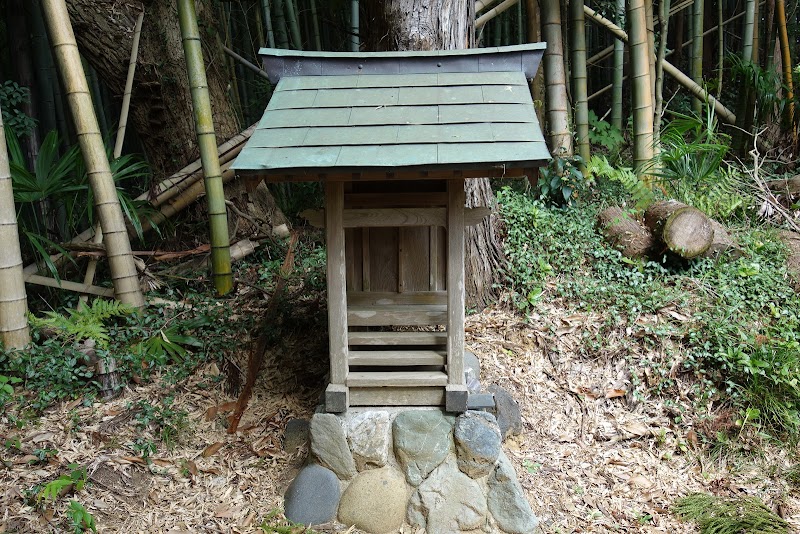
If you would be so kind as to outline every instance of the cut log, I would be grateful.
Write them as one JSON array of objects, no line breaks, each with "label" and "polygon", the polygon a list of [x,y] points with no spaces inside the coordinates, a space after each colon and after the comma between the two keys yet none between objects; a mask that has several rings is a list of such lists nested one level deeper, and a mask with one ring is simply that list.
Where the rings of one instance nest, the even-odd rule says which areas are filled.
[{"label": "cut log", "polygon": [[598,216],[598,226],[600,231],[613,247],[620,251],[625,257],[636,259],[645,257],[652,250],[654,241],[652,233],[641,223],[633,218],[619,207],[613,206],[601,212]]},{"label": "cut log", "polygon": [[738,259],[744,255],[744,251],[732,238],[724,226],[714,219],[710,219],[714,235],[712,243],[706,251],[700,255],[704,258],[718,259],[724,255],[731,261]]},{"label": "cut log", "polygon": [[645,224],[660,241],[672,252],[686,259],[692,259],[704,253],[712,244],[714,237],[714,231],[710,219],[701,211],[674,200],[655,202],[645,213]]},{"label": "cut log", "polygon": [[767,182],[768,189],[776,194],[787,194],[792,196],[800,194],[800,175],[799,175],[786,179],[772,180]]}]

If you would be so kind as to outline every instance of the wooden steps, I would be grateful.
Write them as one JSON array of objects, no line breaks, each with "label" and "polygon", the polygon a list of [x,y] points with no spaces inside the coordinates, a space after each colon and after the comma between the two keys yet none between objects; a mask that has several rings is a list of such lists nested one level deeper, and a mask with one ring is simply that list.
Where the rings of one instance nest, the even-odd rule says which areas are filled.
[{"label": "wooden steps", "polygon": [[387,346],[410,345],[446,345],[447,340],[447,336],[446,332],[422,332],[409,331],[405,332],[349,332],[348,337],[348,342],[350,346]]},{"label": "wooden steps", "polygon": [[352,326],[407,326],[438,325],[447,324],[447,305],[360,305],[356,306],[350,305],[347,309],[347,325]]},{"label": "wooden steps", "polygon": [[446,359],[446,351],[424,350],[371,350],[365,351],[361,350],[351,351],[349,353],[348,363],[352,366],[416,366],[420,365],[429,366],[444,366]]},{"label": "wooden steps", "polygon": [[349,387],[409,387],[446,386],[448,381],[447,374],[440,371],[394,371],[390,372],[350,372],[347,377],[346,384]]}]

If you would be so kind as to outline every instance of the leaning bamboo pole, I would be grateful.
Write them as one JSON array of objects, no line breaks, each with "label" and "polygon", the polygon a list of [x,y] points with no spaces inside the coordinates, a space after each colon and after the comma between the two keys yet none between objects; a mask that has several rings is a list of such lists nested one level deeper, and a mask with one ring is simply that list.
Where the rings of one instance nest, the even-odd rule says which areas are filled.
[{"label": "leaning bamboo pole", "polygon": [[578,155],[583,159],[582,171],[586,173],[586,165],[590,157],[588,98],[588,78],[586,62],[586,29],[583,6],[584,0],[570,0],[569,7],[572,40],[571,51],[572,68],[571,73],[573,91],[572,96],[575,104],[574,119],[576,131],[576,137],[575,141]]},{"label": "leaning bamboo pole", "polygon": [[[704,0],[694,0],[692,30],[693,34],[692,45],[691,66],[690,71],[691,77],[695,84],[702,85],[703,79],[703,42]],[[703,101],[699,99],[694,99],[692,105],[694,112],[699,115],[702,110]]]},{"label": "leaning bamboo pole", "polygon": [[645,182],[649,181],[647,168],[653,157],[653,107],[650,76],[650,48],[648,42],[645,7],[644,2],[649,0],[628,0],[628,18],[630,27],[629,44],[630,48],[633,103],[633,133],[634,141],[633,154],[634,164],[637,172]]},{"label": "leaning bamboo pole", "polygon": [[[135,25],[126,83],[124,91],[119,123],[113,155],[114,159],[119,158],[121,155],[126,131],[135,72],[138,55],[138,50],[144,15],[144,9],[137,19]],[[84,284],[92,284],[95,276],[98,260],[92,258],[88,263],[84,278]],[[95,225],[95,235],[93,238],[93,243],[100,243],[103,239],[102,229],[99,225]],[[85,294],[79,298],[79,302],[84,303],[89,299]]]},{"label": "leaning bamboo pole", "polygon": [[482,15],[475,20],[475,28],[478,29],[482,28],[485,24],[499,15],[515,5],[519,0],[504,0],[503,2]]},{"label": "leaning bamboo pole", "polygon": [[564,66],[562,32],[560,5],[558,0],[541,0],[541,15],[542,37],[548,44],[543,57],[543,63],[545,79],[545,101],[547,110],[548,126],[551,153],[558,156],[572,156],[573,152],[572,136],[569,124],[569,106],[566,88],[566,78]]},{"label": "leaning bamboo pole", "polygon": [[479,0],[475,2],[475,11],[476,13],[495,3],[500,0]]},{"label": "leaning bamboo pole", "polygon": [[177,0],[179,20],[191,91],[198,142],[205,178],[205,188],[207,196],[210,233],[212,276],[217,293],[223,295],[229,292],[233,285],[226,209],[222,177],[219,161],[210,100],[195,9],[194,0]]},{"label": "leaning bamboo pole", "polygon": [[792,68],[790,46],[787,29],[787,25],[785,4],[785,0],[776,0],[776,17],[778,21],[778,27],[781,55],[783,77],[783,81],[787,89],[786,98],[789,104],[787,110],[788,122],[792,131],[796,145],[797,136],[797,132],[794,126],[794,112],[795,112],[793,99]]},{"label": "leaning bamboo pole", "polygon": [[23,268],[10,170],[2,116],[0,111],[0,241],[3,245],[4,252],[0,257],[0,341],[6,349],[21,349],[30,342],[27,315],[27,299],[23,276]]},{"label": "leaning bamboo pole", "polygon": [[91,186],[94,194],[97,213],[105,236],[107,255],[116,297],[121,301],[139,309],[145,305],[136,270],[125,223],[107,156],[94,112],[85,75],[81,66],[80,57],[67,10],[65,0],[42,0],[41,5],[49,29],[56,60],[60,70]]}]

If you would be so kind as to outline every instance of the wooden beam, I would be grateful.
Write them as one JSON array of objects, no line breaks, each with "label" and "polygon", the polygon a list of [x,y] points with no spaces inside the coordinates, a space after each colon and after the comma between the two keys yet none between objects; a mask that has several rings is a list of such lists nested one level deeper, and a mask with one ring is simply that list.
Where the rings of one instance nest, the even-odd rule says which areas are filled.
[{"label": "wooden beam", "polygon": [[397,293],[392,292],[348,291],[347,296],[349,306],[360,306],[401,305],[447,305],[447,293],[444,291],[420,291]]},{"label": "wooden beam", "polygon": [[420,365],[429,366],[444,366],[446,353],[445,351],[426,350],[351,350],[349,353],[349,365],[374,366],[416,366]]},{"label": "wooden beam", "polygon": [[347,340],[347,331],[348,327],[347,316],[345,247],[344,229],[342,225],[342,216],[344,199],[343,184],[338,182],[326,184],[325,193],[325,204],[327,259],[328,308],[329,328],[330,360],[330,383],[334,385],[345,385],[348,371],[347,356],[348,351]]},{"label": "wooden beam", "polygon": [[447,197],[446,193],[353,193],[345,195],[345,209],[354,208],[354,207],[385,208],[421,207],[446,206],[447,202]]},{"label": "wooden beam", "polygon": [[444,387],[358,387],[350,390],[350,405],[355,406],[444,406],[445,398]]},{"label": "wooden beam", "polygon": [[[382,208],[380,209],[344,209],[343,214],[343,228],[399,227],[408,226],[438,226],[445,227],[447,223],[447,208]],[[478,207],[474,208],[463,208],[463,225],[468,226],[473,226],[478,224],[492,212],[486,207]],[[307,219],[311,225],[320,228],[325,228],[325,219],[324,210],[306,210],[300,213],[301,217]]]},{"label": "wooden beam", "polygon": [[445,345],[447,337],[445,332],[423,332],[406,331],[402,332],[350,332],[348,338],[350,346],[377,346],[418,345]]},{"label": "wooden beam", "polygon": [[415,180],[470,178],[492,177],[497,178],[518,178],[524,176],[524,171],[522,167],[510,167],[502,165],[497,167],[476,169],[429,171],[401,171],[369,170],[353,172],[332,171],[331,168],[318,168],[308,169],[304,172],[287,173],[285,169],[250,171],[240,171],[241,175],[246,178],[252,177],[270,182],[281,182],[342,181],[346,182],[357,181]]},{"label": "wooden beam", "polygon": [[401,372],[353,372],[348,375],[347,382],[347,387],[398,387],[409,386],[413,387],[436,386],[445,386],[447,383],[447,374],[437,371],[403,371]]},{"label": "wooden beam", "polygon": [[408,305],[397,305],[395,306],[350,306],[347,310],[347,320],[349,325],[356,326],[408,326],[439,325],[447,323],[447,306],[421,305],[412,306]]}]

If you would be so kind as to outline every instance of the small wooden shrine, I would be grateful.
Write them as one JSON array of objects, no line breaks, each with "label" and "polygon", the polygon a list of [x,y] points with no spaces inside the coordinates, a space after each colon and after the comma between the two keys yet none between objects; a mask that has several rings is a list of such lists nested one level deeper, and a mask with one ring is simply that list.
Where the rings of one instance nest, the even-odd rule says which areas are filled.
[{"label": "small wooden shrine", "polygon": [[528,85],[537,69],[545,47],[544,43],[506,47],[432,52],[334,53],[261,49],[266,74],[277,86],[258,127],[232,167],[242,176],[271,181],[322,181],[325,186],[325,209],[307,216],[311,223],[325,228],[327,247],[327,275],[331,378],[324,397],[327,412],[345,412],[349,406],[444,406],[448,412],[466,411],[469,402],[464,373],[464,226],[478,223],[489,213],[486,208],[465,209],[465,178],[530,176],[550,158],[537,120]]}]

